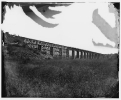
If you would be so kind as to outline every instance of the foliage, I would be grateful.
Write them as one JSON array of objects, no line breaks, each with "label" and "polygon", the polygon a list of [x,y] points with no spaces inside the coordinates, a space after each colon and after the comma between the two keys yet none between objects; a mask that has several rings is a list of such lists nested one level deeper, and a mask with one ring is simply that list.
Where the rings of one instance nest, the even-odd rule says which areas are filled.
[{"label": "foliage", "polygon": [[[7,96],[10,97],[84,97],[82,98],[89,97],[106,97],[108,94],[108,97],[113,96],[112,92],[115,91],[114,95],[117,91],[119,91],[114,88],[117,84],[118,73],[117,70],[118,62],[116,58],[114,57],[111,59],[106,59],[108,58],[102,59],[103,58],[97,59],[73,59],[75,60],[69,59],[55,59],[45,60],[45,56],[40,53],[39,57],[38,59],[38,54],[30,50],[17,47],[12,47],[10,51],[9,49],[9,54],[13,59],[7,60],[6,59],[4,68],[5,66],[6,75],[5,73],[6,79],[6,86]],[[29,60],[25,63],[21,62],[21,60],[26,61],[27,59]]]}]

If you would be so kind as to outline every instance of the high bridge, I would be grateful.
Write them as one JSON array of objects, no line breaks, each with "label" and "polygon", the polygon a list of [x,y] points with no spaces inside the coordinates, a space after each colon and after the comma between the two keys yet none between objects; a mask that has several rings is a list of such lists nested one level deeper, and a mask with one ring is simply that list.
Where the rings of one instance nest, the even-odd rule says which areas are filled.
[{"label": "high bridge", "polygon": [[21,46],[26,45],[27,48],[36,49],[34,50],[39,50],[41,52],[45,52],[43,53],[48,54],[52,56],[54,57],[52,58],[63,58],[78,59],[98,59],[102,57],[106,57],[104,56],[106,55],[94,52],[81,49],[70,47],[65,46],[51,43],[37,40],[27,38],[14,35],[11,35],[7,33],[6,33],[2,35],[4,36],[4,42],[10,44],[14,44],[12,45],[16,44]]}]

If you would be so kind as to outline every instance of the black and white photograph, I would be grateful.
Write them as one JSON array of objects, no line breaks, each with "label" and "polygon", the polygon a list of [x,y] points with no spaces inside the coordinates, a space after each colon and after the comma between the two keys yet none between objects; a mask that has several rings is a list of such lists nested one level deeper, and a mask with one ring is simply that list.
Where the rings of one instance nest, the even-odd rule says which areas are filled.
[{"label": "black and white photograph", "polygon": [[48,2],[43,1],[39,2],[35,2],[34,1],[24,2],[25,1],[17,2],[1,1],[1,98],[119,98],[119,74],[120,34],[120,2],[109,2],[85,1],[83,0],[79,2],[65,2],[51,2],[51,0]]}]

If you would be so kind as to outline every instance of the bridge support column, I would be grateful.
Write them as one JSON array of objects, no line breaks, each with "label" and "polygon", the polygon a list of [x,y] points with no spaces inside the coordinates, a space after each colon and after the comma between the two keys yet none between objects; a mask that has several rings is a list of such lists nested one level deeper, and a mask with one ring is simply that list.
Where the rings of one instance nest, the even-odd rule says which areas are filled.
[{"label": "bridge support column", "polygon": [[84,60],[84,51],[82,51],[82,57]]},{"label": "bridge support column", "polygon": [[96,52],[94,58],[97,59],[97,54]]},{"label": "bridge support column", "polygon": [[83,51],[82,50],[80,51],[81,53],[80,57],[82,60],[83,56]]},{"label": "bridge support column", "polygon": [[77,50],[77,57],[75,58],[79,58],[79,50]]},{"label": "bridge support column", "polygon": [[91,53],[87,52],[87,58],[90,59],[90,54]]},{"label": "bridge support column", "polygon": [[72,58],[72,51],[73,50],[69,49],[69,58]]},{"label": "bridge support column", "polygon": [[86,58],[86,52],[84,50],[83,54],[84,52],[84,58]]},{"label": "bridge support column", "polygon": [[73,48],[72,50],[72,59],[76,58],[75,57],[75,52]]},{"label": "bridge support column", "polygon": [[85,52],[85,57],[87,60],[87,52]]},{"label": "bridge support column", "polygon": [[86,57],[88,60],[88,52],[86,52]]},{"label": "bridge support column", "polygon": [[81,59],[81,51],[79,51],[79,59]]},{"label": "bridge support column", "polygon": [[81,54],[81,51],[79,49],[79,59],[82,59],[80,58]]},{"label": "bridge support column", "polygon": [[69,58],[69,49],[67,47],[66,52],[66,57]]},{"label": "bridge support column", "polygon": [[88,51],[87,56],[89,60],[90,56],[89,58],[90,54],[89,56],[90,53]]},{"label": "bridge support column", "polygon": [[93,60],[95,57],[95,54],[94,52],[92,58],[93,56]]},{"label": "bridge support column", "polygon": [[93,59],[95,59],[95,53],[93,53]]},{"label": "bridge support column", "polygon": [[62,48],[59,48],[59,58],[62,59]]}]

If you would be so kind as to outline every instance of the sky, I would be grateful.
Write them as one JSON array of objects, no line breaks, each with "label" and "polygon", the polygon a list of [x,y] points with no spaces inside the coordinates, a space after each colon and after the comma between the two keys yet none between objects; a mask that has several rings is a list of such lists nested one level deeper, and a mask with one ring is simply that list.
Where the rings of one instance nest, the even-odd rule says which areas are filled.
[{"label": "sky", "polygon": [[[14,34],[25,37],[33,39],[41,40],[47,42],[68,46],[91,51],[101,53],[103,54],[118,53],[118,48],[116,47],[117,43],[117,31],[115,27],[115,16],[113,13],[109,13],[108,9],[107,4],[103,4],[83,3],[74,3],[66,7],[65,6],[57,7],[48,7],[38,8],[38,9],[34,6],[29,6],[29,8],[33,11],[26,14],[23,10],[21,6],[15,6],[12,8],[8,8],[10,7],[6,6],[6,12],[2,26],[2,28],[5,32],[9,32],[10,34]],[[44,13],[43,11],[44,8]],[[110,20],[109,18],[110,15]]]}]

